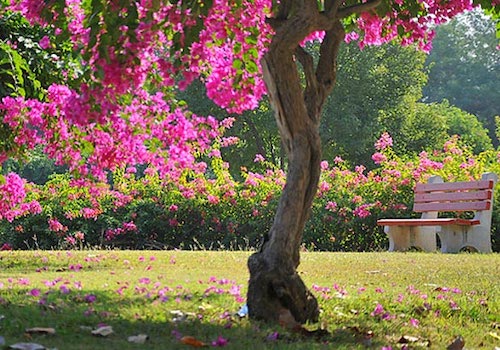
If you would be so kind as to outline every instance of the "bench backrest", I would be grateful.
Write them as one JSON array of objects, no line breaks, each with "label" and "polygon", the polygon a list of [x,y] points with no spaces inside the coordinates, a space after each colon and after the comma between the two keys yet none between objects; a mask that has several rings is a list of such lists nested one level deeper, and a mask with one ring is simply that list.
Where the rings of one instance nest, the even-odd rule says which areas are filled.
[{"label": "bench backrest", "polygon": [[416,185],[415,191],[414,206],[413,210],[416,212],[452,212],[475,211],[490,210],[492,204],[494,180],[478,180],[480,181],[460,182],[432,183],[420,183]]}]

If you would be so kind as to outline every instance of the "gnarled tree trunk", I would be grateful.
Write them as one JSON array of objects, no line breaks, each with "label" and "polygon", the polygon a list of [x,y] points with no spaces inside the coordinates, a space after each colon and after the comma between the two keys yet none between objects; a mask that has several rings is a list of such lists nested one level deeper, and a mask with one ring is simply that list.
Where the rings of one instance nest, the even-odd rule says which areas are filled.
[{"label": "gnarled tree trunk", "polygon": [[[321,28],[321,18],[317,9],[316,0],[302,2],[296,9],[284,0],[274,24],[276,34],[268,52],[263,59],[262,66],[270,100],[275,112],[276,119],[289,162],[286,185],[281,196],[273,225],[260,250],[249,258],[248,264],[250,275],[248,294],[249,313],[252,318],[277,321],[281,312],[288,310],[298,322],[317,321],[319,313],[317,301],[304,284],[296,270],[300,262],[299,254],[303,230],[311,209],[313,199],[316,193],[320,175],[321,143],[319,132],[320,111],[324,101],[333,86],[335,78],[335,59],[339,45],[345,34],[338,20],[328,32],[322,46],[320,60],[315,70],[312,57],[299,44],[310,33]],[[296,61],[300,61],[306,76],[306,85],[303,90]],[[290,16],[291,8],[297,15]]]},{"label": "gnarled tree trunk", "polygon": [[[339,8],[343,0],[326,0],[324,11],[319,12],[317,0],[281,0],[278,12],[270,22],[276,32],[269,49],[262,61],[263,72],[270,100],[274,110],[282,141],[287,153],[289,162],[286,184],[279,202],[276,215],[270,232],[266,235],[260,251],[252,255],[248,261],[250,277],[247,299],[250,318],[277,321],[282,313],[290,313],[297,322],[317,321],[319,314],[318,302],[302,281],[296,270],[300,262],[300,252],[303,230],[309,215],[320,177],[321,145],[319,130],[321,107],[334,86],[336,74],[336,59],[339,47],[345,35],[340,19],[353,13],[365,11],[377,5],[381,0],[374,0],[343,8]],[[306,36],[318,30],[325,30],[325,36],[320,48],[319,60],[315,66],[312,56],[299,45]],[[305,76],[305,88],[300,78],[296,60],[300,62]]]}]

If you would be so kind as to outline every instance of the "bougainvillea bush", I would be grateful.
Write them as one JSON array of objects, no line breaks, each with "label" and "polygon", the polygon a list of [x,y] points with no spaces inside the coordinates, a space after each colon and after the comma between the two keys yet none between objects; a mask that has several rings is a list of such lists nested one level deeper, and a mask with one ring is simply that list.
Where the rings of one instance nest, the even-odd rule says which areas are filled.
[{"label": "bougainvillea bush", "polygon": [[[5,216],[0,224],[0,244],[4,244],[4,249],[113,247],[118,248],[152,249],[246,249],[258,247],[261,239],[271,226],[278,199],[285,182],[285,173],[257,154],[252,171],[241,168],[241,180],[236,180],[229,171],[229,164],[223,161],[219,152],[212,152],[205,174],[188,170],[174,180],[161,179],[156,171],[132,167],[116,170],[107,184],[74,179],[68,174],[56,174],[43,187],[28,183],[29,192],[25,194],[16,216]],[[376,222],[380,217],[408,217],[416,215],[412,212],[413,189],[416,182],[425,182],[430,175],[439,174],[447,181],[478,179],[482,173],[490,171],[500,174],[499,152],[487,151],[476,156],[460,145],[459,138],[451,138],[441,150],[421,153],[418,157],[404,158],[393,153],[391,135],[383,134],[376,144],[373,157],[376,167],[369,171],[362,165],[352,166],[340,158],[322,162],[322,176],[312,213],[304,235],[304,248],[313,250],[350,251],[364,251],[385,250],[388,244],[386,236]],[[493,249],[500,252],[500,195],[497,187],[492,227]],[[18,179],[14,173],[6,177]]]}]

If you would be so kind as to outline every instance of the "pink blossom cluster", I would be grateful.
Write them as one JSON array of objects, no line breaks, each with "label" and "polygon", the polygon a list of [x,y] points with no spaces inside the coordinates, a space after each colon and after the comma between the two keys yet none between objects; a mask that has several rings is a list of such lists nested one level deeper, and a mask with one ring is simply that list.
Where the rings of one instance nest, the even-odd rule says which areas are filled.
[{"label": "pink blossom cluster", "polygon": [[48,220],[49,228],[50,230],[56,232],[66,232],[68,229],[69,228],[60,223],[57,219],[53,218],[51,218]]},{"label": "pink blossom cluster", "polygon": [[30,214],[39,214],[42,210],[40,204],[35,200],[27,201],[26,184],[24,180],[14,173],[9,173],[3,177],[3,182],[0,176],[0,196],[2,199],[0,202],[0,220],[6,219],[11,222],[18,217]]},{"label": "pink blossom cluster", "polygon": [[42,11],[46,5],[44,3],[37,0],[23,0],[21,1],[11,1],[11,5],[10,8],[11,10],[20,12],[31,24],[38,24],[45,25],[46,21],[42,19]]},{"label": "pink blossom cluster", "polygon": [[[471,10],[475,5],[472,0],[455,0],[451,1],[423,0],[418,0],[418,13],[406,8],[403,0],[395,0],[392,9],[383,16],[378,15],[368,12],[362,13],[357,20],[357,25],[363,35],[359,42],[360,46],[371,45],[379,45],[400,37],[400,30],[404,33],[401,38],[401,44],[406,45],[416,43],[419,49],[428,52],[431,50],[431,42],[435,34],[433,28],[437,25],[444,23],[448,21],[455,16],[465,11]],[[358,34],[351,33],[346,37],[348,41],[358,39]]]},{"label": "pink blossom cluster", "polygon": [[265,86],[261,76],[260,61],[271,39],[271,28],[266,23],[266,15],[270,13],[271,1],[267,0],[243,0],[241,6],[232,1],[223,0],[217,0],[205,19],[205,27],[200,34],[199,41],[193,44],[192,51],[195,57],[200,57],[198,70],[204,77],[208,96],[220,106],[233,113],[237,113],[256,108],[260,99],[265,93]]},{"label": "pink blossom cluster", "polygon": [[166,101],[162,93],[150,94],[140,90],[128,106],[111,106],[105,115],[96,113],[89,105],[89,100],[64,86],[54,84],[48,89],[48,102],[8,97],[4,98],[0,104],[0,110],[5,111],[4,122],[16,132],[15,142],[20,149],[32,149],[38,144],[44,145],[45,152],[59,164],[67,164],[71,169],[85,176],[90,175],[98,179],[105,179],[105,171],[130,164],[151,163],[161,174],[174,176],[186,168],[197,169],[197,162],[193,154],[202,153],[210,148],[213,140],[218,136],[221,129],[214,117],[199,117],[180,108],[172,108]]},{"label": "pink blossom cluster", "polygon": [[106,230],[105,235],[105,239],[109,241],[114,239],[116,237],[124,234],[128,232],[133,232],[137,231],[137,228],[134,222],[130,221],[131,222],[126,222],[122,224],[122,226],[115,229],[110,229]]}]

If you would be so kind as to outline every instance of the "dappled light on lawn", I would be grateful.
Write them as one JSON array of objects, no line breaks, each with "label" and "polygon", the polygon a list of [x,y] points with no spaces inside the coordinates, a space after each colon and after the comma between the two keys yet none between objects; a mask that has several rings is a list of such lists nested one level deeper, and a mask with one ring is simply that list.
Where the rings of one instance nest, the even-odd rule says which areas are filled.
[{"label": "dappled light on lawn", "polygon": [[434,347],[458,349],[458,338],[469,347],[498,344],[500,326],[495,318],[500,307],[495,268],[498,264],[498,256],[470,254],[447,255],[416,253],[346,253],[304,253],[300,272],[317,298],[322,311],[318,323],[301,325],[288,310],[282,309],[278,324],[268,324],[249,320],[245,308],[245,285],[248,275],[244,265],[249,252],[217,252],[155,251],[136,252],[102,251],[71,252],[59,251],[36,251],[32,252],[1,252],[0,258],[3,268],[0,273],[0,335],[8,346],[24,343],[49,349],[54,348],[81,349],[63,345],[76,339],[88,348],[107,349],[111,346],[125,348],[142,344],[149,349],[177,348],[178,346],[244,348],[255,346],[264,348],[271,343],[278,348],[309,349],[324,345],[333,346],[340,349],[362,349],[367,346],[379,349],[419,348]]}]

